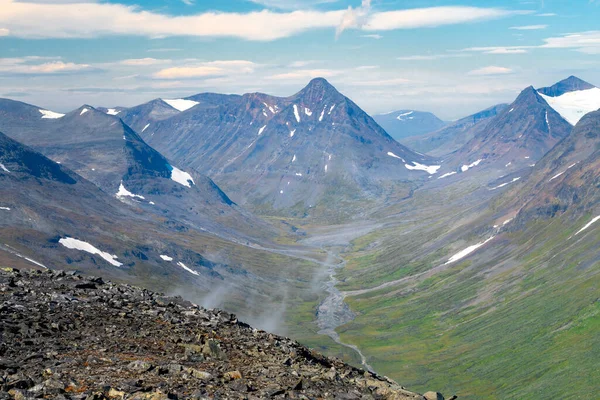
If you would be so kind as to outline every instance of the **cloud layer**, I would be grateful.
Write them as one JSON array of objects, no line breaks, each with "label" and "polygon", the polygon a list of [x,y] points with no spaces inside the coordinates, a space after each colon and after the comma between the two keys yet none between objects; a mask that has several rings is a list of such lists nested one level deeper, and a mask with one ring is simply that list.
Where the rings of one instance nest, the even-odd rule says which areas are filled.
[{"label": "cloud layer", "polygon": [[142,10],[138,7],[105,3],[86,3],[85,6],[60,3],[23,3],[12,0],[0,0],[0,35],[24,38],[87,38],[111,35],[134,35],[154,38],[176,36],[217,37],[234,37],[248,40],[268,41],[291,36],[313,29],[336,29],[339,34],[347,29],[361,29],[367,31],[379,31],[431,27],[500,18],[515,14],[517,12],[494,8],[462,7],[436,7],[371,13],[370,0],[363,0],[361,6],[354,9],[327,11],[301,10],[286,12],[276,12],[269,10],[246,13],[209,12],[186,16],[175,16]]}]

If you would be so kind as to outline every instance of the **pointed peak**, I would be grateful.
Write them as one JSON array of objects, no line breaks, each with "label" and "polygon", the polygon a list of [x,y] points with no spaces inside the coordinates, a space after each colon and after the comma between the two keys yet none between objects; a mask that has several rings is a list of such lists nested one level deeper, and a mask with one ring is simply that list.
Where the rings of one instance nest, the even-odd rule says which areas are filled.
[{"label": "pointed peak", "polygon": [[336,101],[343,97],[344,97],[339,91],[324,78],[315,78],[310,81],[307,86],[291,98],[300,98],[309,103],[318,103],[325,100]]},{"label": "pointed peak", "polygon": [[305,90],[309,89],[312,90],[337,91],[337,89],[332,85],[324,78],[320,77],[318,77],[311,80],[304,89]]},{"label": "pointed peak", "polygon": [[538,91],[543,94],[550,97],[557,97],[569,92],[592,89],[596,87],[577,77],[572,75],[565,79],[559,82],[552,86],[539,89]]}]

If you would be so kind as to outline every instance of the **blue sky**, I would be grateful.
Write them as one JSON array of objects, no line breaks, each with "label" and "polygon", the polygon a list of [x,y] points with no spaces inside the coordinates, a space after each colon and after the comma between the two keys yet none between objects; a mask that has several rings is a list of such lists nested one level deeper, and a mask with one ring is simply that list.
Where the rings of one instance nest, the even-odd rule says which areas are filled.
[{"label": "blue sky", "polygon": [[498,103],[512,101],[520,90],[530,85],[545,87],[572,74],[600,86],[600,0],[496,0],[492,1],[356,0],[157,0],[142,1],[0,0],[0,95],[59,111],[68,111],[85,103],[96,106],[131,106],[157,97],[175,98],[207,91],[231,93],[262,92],[278,95],[290,95],[301,89],[312,77],[323,76],[371,114],[405,108],[433,111],[442,118],[455,119]]}]

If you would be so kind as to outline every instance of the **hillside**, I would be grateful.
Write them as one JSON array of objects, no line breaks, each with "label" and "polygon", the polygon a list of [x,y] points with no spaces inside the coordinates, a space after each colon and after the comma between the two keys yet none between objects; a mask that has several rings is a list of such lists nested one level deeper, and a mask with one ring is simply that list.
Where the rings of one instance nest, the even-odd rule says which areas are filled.
[{"label": "hillside", "polygon": [[325,357],[289,339],[253,329],[231,314],[216,310],[206,310],[180,298],[172,298],[127,285],[114,284],[99,278],[58,271],[22,271],[3,267],[0,271],[0,333],[0,367],[5,373],[0,395],[11,398],[132,399],[249,398],[278,398],[415,399],[436,400],[444,398],[433,392],[423,396],[408,391],[391,380],[349,366],[338,360]]}]

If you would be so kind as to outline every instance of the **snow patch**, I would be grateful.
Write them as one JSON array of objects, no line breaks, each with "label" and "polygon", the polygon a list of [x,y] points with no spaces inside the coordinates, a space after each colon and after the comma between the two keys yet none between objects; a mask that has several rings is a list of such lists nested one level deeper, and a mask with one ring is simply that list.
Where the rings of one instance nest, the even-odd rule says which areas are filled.
[{"label": "snow patch", "polygon": [[594,218],[587,224],[574,235],[577,235],[587,229],[593,224],[599,220],[600,220],[600,216],[598,216]]},{"label": "snow patch", "polygon": [[325,106],[322,111],[319,118],[319,122],[321,122],[323,119],[326,107],[327,106]]},{"label": "snow patch", "polygon": [[429,166],[425,165],[415,162],[413,162],[414,165],[405,164],[405,167],[409,170],[419,170],[424,171],[430,174],[431,175],[438,173],[436,172],[442,167],[440,166]]},{"label": "snow patch", "polygon": [[92,245],[86,242],[71,238],[67,237],[59,240],[59,243],[65,247],[70,249],[74,249],[98,255],[114,266],[119,267],[123,265],[121,262],[116,261],[118,257],[102,251],[98,249]]},{"label": "snow patch", "polygon": [[12,208],[6,207],[0,207],[0,210],[10,211],[11,209]]},{"label": "snow patch", "polygon": [[173,258],[166,255],[160,255],[160,258],[165,261],[173,261]]},{"label": "snow patch", "polygon": [[145,199],[143,196],[137,195],[130,192],[125,188],[122,181],[121,181],[120,185],[119,190],[116,194],[117,197],[130,197],[134,198]]},{"label": "snow patch", "polygon": [[181,112],[185,111],[195,106],[200,103],[195,101],[182,99],[162,99],[163,101],[173,108]]},{"label": "snow patch", "polygon": [[295,154],[292,159],[292,162],[295,162],[297,158]]},{"label": "snow patch", "polygon": [[291,131],[290,132],[290,137],[293,137],[296,131],[296,129],[295,129]]},{"label": "snow patch", "polygon": [[301,177],[304,175],[301,173],[297,173],[294,175]]},{"label": "snow patch", "polygon": [[478,160],[468,165],[464,165],[461,167],[461,171],[464,172],[468,171],[470,169],[479,165],[483,160],[481,159]]},{"label": "snow patch", "polygon": [[177,265],[194,275],[199,276],[199,273],[189,268],[184,264],[182,262],[178,262]]},{"label": "snow patch", "polygon": [[66,114],[57,113],[52,111],[39,109],[41,110],[38,111],[42,114],[42,119],[57,119],[61,118]]},{"label": "snow patch", "polygon": [[83,115],[89,111],[89,109],[85,108],[80,112],[80,116]]},{"label": "snow patch", "polygon": [[442,179],[456,174],[458,173],[455,171],[451,172],[450,172],[443,175],[438,178],[438,179]]},{"label": "snow patch", "polygon": [[[408,112],[401,114],[396,117],[397,120],[401,121],[405,121],[406,120],[402,118],[408,116],[413,115],[414,111],[409,111],[411,112]],[[413,118],[409,118],[409,119],[413,119],[414,117]]]},{"label": "snow patch", "polygon": [[307,109],[305,106],[304,111],[307,116],[312,116],[313,112],[308,108]]},{"label": "snow patch", "polygon": [[326,164],[324,168],[324,171],[327,172],[328,170],[328,165]]},{"label": "snow patch", "polygon": [[333,105],[332,107],[331,105],[330,111],[329,109],[328,115],[330,115],[336,106],[337,105]]},{"label": "snow patch", "polygon": [[180,184],[189,188],[191,187],[190,183],[191,181],[191,184],[195,185],[195,183],[192,177],[189,173],[183,171],[171,165],[167,165],[171,170],[171,180],[172,180]]},{"label": "snow patch", "polygon": [[283,194],[285,192],[282,190],[280,190],[280,194]]},{"label": "snow patch", "polygon": [[402,162],[405,162],[405,160],[401,157],[398,156],[392,152],[387,152],[387,154],[388,156],[402,160]]},{"label": "snow patch", "polygon": [[474,252],[486,244],[493,239],[494,239],[494,235],[492,237],[483,242],[481,242],[475,245],[468,247],[465,249],[457,253],[448,260],[445,264],[446,265],[453,263],[462,259],[466,257]]},{"label": "snow patch", "polygon": [[506,186],[512,183],[519,181],[522,178],[520,177],[516,177],[518,178],[513,178],[513,180],[512,181],[501,184],[489,190],[495,190]]},{"label": "snow patch", "polygon": [[266,125],[262,127],[261,127],[258,132],[258,135],[261,135],[266,128],[268,126]]},{"label": "snow patch", "polygon": [[143,133],[150,125],[149,123],[146,125],[145,125],[141,132]]},{"label": "snow patch", "polygon": [[512,165],[512,162],[510,162],[506,164],[505,167],[508,167]]},{"label": "snow patch", "polygon": [[121,112],[119,110],[113,109],[107,109],[106,114],[111,115],[117,115]]},{"label": "snow patch", "polygon": [[265,106],[266,107],[270,110],[272,114],[276,114],[276,110],[270,105],[266,104],[268,103],[263,102],[263,103]]},{"label": "snow patch", "polygon": [[5,164],[0,163],[0,169],[1,169],[6,172],[11,172],[3,165]]},{"label": "snow patch", "polygon": [[509,113],[512,113],[515,109],[516,108],[511,108],[509,111]]},{"label": "snow patch", "polygon": [[583,116],[593,111],[600,109],[600,88],[593,88],[591,89],[569,92],[557,97],[547,96],[541,93],[538,94],[557,112],[572,125],[576,125]]},{"label": "snow patch", "polygon": [[295,117],[298,123],[301,121],[300,116],[297,105],[295,104],[293,105],[294,113]]}]

